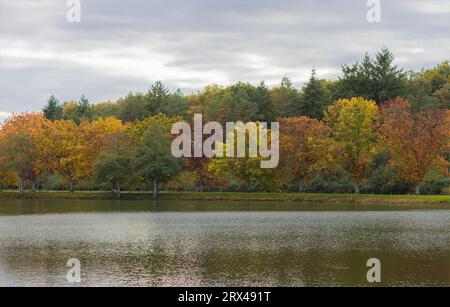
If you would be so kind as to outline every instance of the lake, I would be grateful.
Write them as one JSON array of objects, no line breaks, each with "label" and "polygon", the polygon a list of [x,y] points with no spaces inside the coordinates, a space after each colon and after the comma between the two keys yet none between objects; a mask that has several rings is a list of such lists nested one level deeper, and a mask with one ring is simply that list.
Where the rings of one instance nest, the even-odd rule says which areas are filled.
[{"label": "lake", "polygon": [[[397,286],[450,286],[450,205],[405,206],[314,204],[271,202],[175,201],[154,202],[150,201],[0,200],[0,286],[373,286],[366,279],[368,258],[378,258],[381,262],[382,285]],[[66,265],[69,258],[78,258],[81,264],[81,283],[69,283],[65,277],[69,269]]]}]

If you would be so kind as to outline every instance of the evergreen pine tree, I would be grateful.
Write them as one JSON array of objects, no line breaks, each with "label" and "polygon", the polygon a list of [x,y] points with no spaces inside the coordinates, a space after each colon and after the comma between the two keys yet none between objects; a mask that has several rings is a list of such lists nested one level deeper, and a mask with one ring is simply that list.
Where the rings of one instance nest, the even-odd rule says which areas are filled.
[{"label": "evergreen pine tree", "polygon": [[256,89],[256,95],[258,111],[258,120],[264,122],[269,122],[273,121],[277,118],[276,117],[274,113],[272,102],[270,98],[270,92],[264,81],[262,81]]},{"label": "evergreen pine tree", "polygon": [[91,106],[89,100],[85,97],[84,93],[81,97],[77,107],[77,115],[78,117],[77,122],[79,122],[83,119],[91,120],[93,116],[93,114]]},{"label": "evergreen pine tree", "polygon": [[302,115],[307,116],[311,118],[321,119],[323,115],[323,112],[327,104],[324,90],[322,86],[322,81],[317,78],[316,74],[316,70],[313,68],[310,78],[307,84],[303,88],[303,96],[302,111]]},{"label": "evergreen pine tree", "polygon": [[147,109],[150,113],[151,115],[155,115],[161,112],[161,109],[163,106],[167,101],[169,95],[169,91],[165,85],[160,81],[158,81],[151,85],[151,86],[148,93],[148,98]]},{"label": "evergreen pine tree", "polygon": [[51,96],[47,102],[46,106],[43,109],[44,116],[49,120],[53,121],[62,119],[63,115],[63,107],[60,103],[55,97],[56,96],[52,95]]}]

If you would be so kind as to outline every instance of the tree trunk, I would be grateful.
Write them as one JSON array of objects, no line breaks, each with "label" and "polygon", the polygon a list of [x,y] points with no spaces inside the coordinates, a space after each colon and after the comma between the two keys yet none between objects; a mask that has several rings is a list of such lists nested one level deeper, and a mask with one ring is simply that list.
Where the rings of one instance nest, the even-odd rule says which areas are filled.
[{"label": "tree trunk", "polygon": [[155,199],[155,201],[158,197],[158,180],[155,178],[153,182],[153,199]]},{"label": "tree trunk", "polygon": [[359,194],[360,192],[359,185],[357,181],[354,181],[353,184],[354,189],[355,193],[355,194]]},{"label": "tree trunk", "polygon": [[121,190],[120,185],[120,183],[118,183],[117,186],[117,198],[120,199]]},{"label": "tree trunk", "polygon": [[415,190],[416,195],[420,195],[420,186],[421,185],[417,184]]},{"label": "tree trunk", "polygon": [[36,185],[34,181],[32,183],[31,189],[32,187],[32,192],[35,192],[36,188]]},{"label": "tree trunk", "polygon": [[18,186],[19,190],[19,193],[22,194],[23,192],[23,177],[20,177],[19,180],[19,188]]},{"label": "tree trunk", "polygon": [[70,192],[74,192],[74,183],[72,178],[70,181]]},{"label": "tree trunk", "polygon": [[202,192],[203,192],[203,181],[201,178],[199,181],[199,191]]},{"label": "tree trunk", "polygon": [[304,192],[304,181],[305,180],[301,179],[300,178],[299,183],[298,189],[300,193]]}]

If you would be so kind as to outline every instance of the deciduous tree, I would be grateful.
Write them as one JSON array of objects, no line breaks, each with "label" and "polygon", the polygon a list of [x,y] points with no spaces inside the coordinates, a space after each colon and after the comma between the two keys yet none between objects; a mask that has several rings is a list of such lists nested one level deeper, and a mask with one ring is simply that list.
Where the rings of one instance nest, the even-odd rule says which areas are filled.
[{"label": "deciduous tree", "polygon": [[147,181],[153,181],[153,195],[155,199],[158,197],[159,184],[176,175],[181,169],[180,160],[174,157],[171,152],[171,138],[167,129],[161,124],[157,122],[153,122],[148,128],[141,138],[133,155],[132,162],[133,167],[137,174]]},{"label": "deciduous tree", "polygon": [[120,198],[121,188],[124,183],[129,182],[133,175],[130,171],[131,167],[131,155],[132,145],[130,142],[130,138],[126,130],[120,130],[108,136],[105,142],[104,149],[97,158],[94,164],[94,176],[97,181],[111,183],[113,187],[116,190],[118,198]]},{"label": "deciduous tree", "polygon": [[295,117],[279,119],[280,127],[280,174],[284,180],[292,181],[297,185],[300,192],[303,192],[304,186],[314,174],[323,171],[324,167],[324,158],[331,162],[330,151],[330,129],[320,121],[303,116],[301,117]]},{"label": "deciduous tree", "polygon": [[[278,178],[276,176],[276,169],[265,169],[261,168],[261,161],[266,159],[257,154],[255,157],[250,157],[250,151],[249,142],[246,142],[245,157],[216,157],[211,159],[207,170],[217,178],[222,178],[229,182],[229,185],[238,185],[240,190],[249,191],[277,191],[279,184]],[[223,153],[226,153],[226,144],[217,144],[216,150]],[[234,136],[234,148],[237,148],[237,132],[240,128],[236,128]],[[248,141],[250,137],[248,131],[245,131],[246,138]],[[222,179],[222,185],[225,185],[223,181]],[[259,140],[257,140],[257,144],[259,144]],[[267,138],[270,139],[270,134]],[[230,141],[227,138],[227,143]]]},{"label": "deciduous tree", "polygon": [[14,115],[5,121],[1,127],[0,134],[0,151],[1,167],[4,172],[12,172],[16,173],[19,179],[19,192],[23,191],[26,179],[31,182],[32,188],[34,190],[37,179],[42,170],[42,162],[43,154],[40,145],[43,135],[44,130],[48,123],[42,113],[32,113],[30,114],[25,113]]},{"label": "deciduous tree", "polygon": [[450,148],[450,110],[431,110],[413,113],[408,101],[398,98],[385,103],[382,108],[382,125],[381,130],[382,138],[382,142],[388,150],[390,155],[390,162],[396,171],[396,177],[415,186],[416,188],[416,194],[420,194],[420,184],[428,172],[435,167],[448,175],[448,161],[444,159],[444,155]]},{"label": "deciduous tree", "polygon": [[56,173],[63,178],[69,187],[70,191],[74,191],[75,184],[89,175],[90,166],[86,154],[85,144],[83,140],[83,135],[81,129],[74,121],[68,120],[61,120],[50,123],[45,131],[41,145],[45,155],[46,164],[50,170]]},{"label": "deciduous tree", "polygon": [[372,165],[372,159],[377,151],[377,146],[378,130],[380,121],[378,108],[375,102],[361,98],[346,99],[339,100],[326,109],[324,120],[332,128],[332,136],[334,140],[334,156],[337,163],[348,179],[352,181],[356,193],[359,193],[360,184],[367,175]]},{"label": "deciduous tree", "polygon": [[93,173],[93,166],[102,149],[103,149],[110,136],[122,131],[125,128],[121,121],[113,117],[109,117],[104,119],[102,118],[95,120],[91,122],[82,122],[79,127],[80,134],[81,140],[81,146],[83,150],[83,156],[87,161],[88,167],[88,176],[91,176]]}]

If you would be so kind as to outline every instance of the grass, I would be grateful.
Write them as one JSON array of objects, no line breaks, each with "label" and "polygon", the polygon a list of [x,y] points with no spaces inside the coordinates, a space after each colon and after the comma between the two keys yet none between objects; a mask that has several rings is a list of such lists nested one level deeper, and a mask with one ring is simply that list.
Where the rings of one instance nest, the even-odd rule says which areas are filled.
[{"label": "grass", "polygon": [[[302,202],[352,203],[377,204],[450,204],[450,195],[383,195],[361,194],[357,195],[353,194],[321,194],[299,193],[255,193],[233,192],[161,192],[159,198],[162,200],[206,200],[247,201],[279,201]],[[26,191],[22,196],[16,191],[2,191],[0,194],[0,200],[9,199],[18,199],[22,197],[26,199],[67,199],[112,200],[117,198],[116,194],[109,192],[85,191],[70,192],[60,191],[46,191],[36,192]],[[126,200],[145,200],[152,199],[152,192],[125,192],[121,194],[121,199]]]}]

